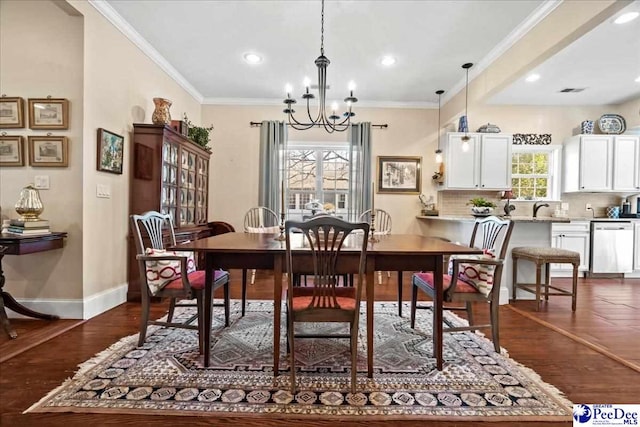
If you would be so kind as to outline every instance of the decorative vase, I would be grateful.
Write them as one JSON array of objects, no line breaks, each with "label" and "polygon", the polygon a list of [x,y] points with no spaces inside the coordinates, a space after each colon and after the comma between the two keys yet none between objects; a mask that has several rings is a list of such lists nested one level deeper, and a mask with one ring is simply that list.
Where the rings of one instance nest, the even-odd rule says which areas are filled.
[{"label": "decorative vase", "polygon": [[593,134],[594,130],[594,121],[592,120],[586,120],[581,123],[581,133],[584,134]]},{"label": "decorative vase", "polygon": [[169,109],[172,104],[170,100],[162,98],[153,98],[155,105],[155,109],[152,116],[152,120],[153,124],[160,125],[171,125],[171,118]]},{"label": "decorative vase", "polygon": [[39,220],[38,216],[42,213],[44,209],[39,195],[39,191],[31,184],[22,189],[18,201],[15,206],[16,212],[21,216],[20,220],[25,221],[37,221]]},{"label": "decorative vase", "polygon": [[468,132],[468,124],[467,117],[468,116],[464,115],[460,117],[458,127],[458,132]]}]

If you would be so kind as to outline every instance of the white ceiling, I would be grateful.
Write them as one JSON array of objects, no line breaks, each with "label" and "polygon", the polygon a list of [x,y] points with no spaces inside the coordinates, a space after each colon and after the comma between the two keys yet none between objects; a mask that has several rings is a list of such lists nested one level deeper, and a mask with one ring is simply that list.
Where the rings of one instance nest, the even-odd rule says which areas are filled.
[{"label": "white ceiling", "polygon": [[[331,61],[327,74],[331,88],[327,93],[328,100],[342,100],[347,94],[347,84],[351,79],[357,83],[356,95],[363,106],[437,106],[436,90],[445,89],[445,100],[462,87],[465,72],[460,66],[467,61],[475,63],[471,76],[480,71],[548,13],[560,3],[556,0],[451,0],[447,1],[405,0],[327,0],[325,4],[325,54]],[[318,71],[313,62],[320,53],[320,18],[321,2],[317,0],[244,1],[108,0],[104,2],[93,0],[93,4],[196,97],[205,103],[281,104],[285,83],[292,83],[296,97],[302,93],[302,80],[307,75],[315,84]],[[632,82],[640,73],[640,18],[634,22],[624,41],[618,39],[624,26],[609,26],[600,33],[596,30],[579,40],[536,70],[544,76],[534,87],[517,82],[491,101],[498,103],[560,104],[568,98],[554,96],[559,87],[589,87],[581,94],[580,103],[608,103],[640,93],[640,84]],[[242,57],[246,52],[257,52],[265,58],[261,65],[245,64]],[[387,53],[397,58],[397,64],[386,69],[378,61]],[[622,71],[633,76],[626,85]]]}]

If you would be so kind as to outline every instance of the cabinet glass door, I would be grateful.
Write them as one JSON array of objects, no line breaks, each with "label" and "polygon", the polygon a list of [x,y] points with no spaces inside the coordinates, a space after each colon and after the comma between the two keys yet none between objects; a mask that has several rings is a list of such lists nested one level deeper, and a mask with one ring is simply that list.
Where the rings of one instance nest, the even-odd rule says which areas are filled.
[{"label": "cabinet glass door", "polygon": [[177,184],[178,178],[178,146],[164,139],[162,149],[162,171],[161,200],[161,212],[165,214],[170,214],[175,224],[177,212],[177,192],[178,188]]}]

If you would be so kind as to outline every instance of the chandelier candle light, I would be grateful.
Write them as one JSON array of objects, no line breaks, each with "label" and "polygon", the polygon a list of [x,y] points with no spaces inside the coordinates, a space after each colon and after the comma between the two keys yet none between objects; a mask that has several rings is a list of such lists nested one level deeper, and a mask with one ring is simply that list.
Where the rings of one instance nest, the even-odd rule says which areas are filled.
[{"label": "chandelier candle light", "polygon": [[301,98],[306,101],[307,116],[310,122],[298,121],[293,115],[295,112],[293,106],[297,101],[291,97],[290,93],[294,90],[290,84],[286,84],[286,89],[287,98],[283,101],[286,106],[283,112],[287,114],[289,125],[296,130],[306,130],[316,126],[322,126],[329,133],[336,131],[342,132],[348,129],[351,122],[351,117],[356,116],[352,111],[352,104],[358,101],[354,96],[355,82],[350,82],[348,87],[349,95],[344,100],[347,105],[348,112],[343,113],[344,119],[338,122],[341,117],[337,115],[338,107],[337,103],[332,103],[332,114],[327,117],[326,108],[327,73],[327,68],[330,63],[329,59],[324,54],[324,0],[322,0],[321,25],[321,33],[320,56],[314,61],[318,69],[318,93],[319,99],[317,116],[313,119],[310,107],[310,100],[316,97],[309,91],[311,82],[309,78],[304,79],[305,92]]}]

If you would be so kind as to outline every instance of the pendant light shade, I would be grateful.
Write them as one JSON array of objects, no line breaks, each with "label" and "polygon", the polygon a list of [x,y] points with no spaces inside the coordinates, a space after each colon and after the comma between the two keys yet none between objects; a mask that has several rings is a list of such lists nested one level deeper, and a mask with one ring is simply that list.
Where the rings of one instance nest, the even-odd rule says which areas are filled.
[{"label": "pendant light shade", "polygon": [[444,92],[444,90],[439,90],[435,92],[438,96],[438,131],[437,150],[435,151],[436,157],[436,164],[440,164],[443,162],[442,151],[440,148],[441,130],[441,96]]},{"label": "pendant light shade", "polygon": [[468,135],[468,98],[469,76],[469,70],[473,65],[473,63],[466,63],[462,65],[462,68],[466,70],[466,74],[465,97],[465,110],[464,121],[466,125],[464,130],[465,134],[462,138],[463,143],[462,144],[462,150],[466,152],[469,150],[469,142],[470,138]]}]

